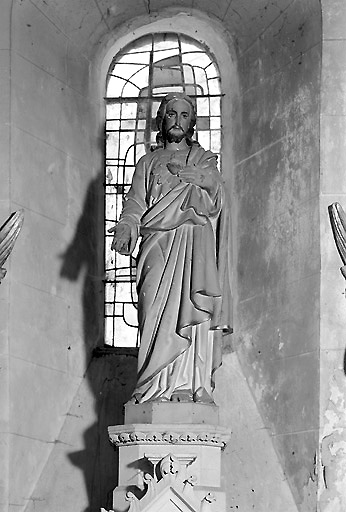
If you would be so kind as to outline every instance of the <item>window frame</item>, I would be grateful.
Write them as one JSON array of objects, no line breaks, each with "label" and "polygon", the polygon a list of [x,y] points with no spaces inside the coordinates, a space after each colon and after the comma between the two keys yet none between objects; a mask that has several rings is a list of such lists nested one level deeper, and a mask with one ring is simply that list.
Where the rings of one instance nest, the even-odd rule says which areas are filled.
[{"label": "window frame", "polygon": [[[221,157],[222,143],[222,102],[221,100],[223,95],[222,92],[221,73],[219,69],[218,71],[219,93],[215,95],[220,99],[220,148],[219,153]],[[188,35],[184,34],[179,34],[184,38],[189,39],[194,41],[201,47],[203,47],[203,51],[210,57],[211,61],[218,70],[218,66],[217,60],[207,46],[197,41],[192,37]],[[105,339],[106,346],[110,348],[122,348],[129,347],[129,345],[114,344],[108,344]],[[112,60],[111,64],[109,68],[110,69],[112,68],[117,57],[123,53],[122,51],[116,54]],[[123,97],[119,100],[117,97],[115,101],[126,102],[126,100],[132,100],[135,98],[126,98]],[[106,104],[109,104],[110,102],[115,100],[115,98],[108,98],[106,95],[105,100]],[[151,96],[148,101],[157,100],[158,96]],[[221,172],[222,163],[221,158],[219,163]],[[134,38],[133,42],[135,43],[140,38]],[[152,127],[149,128],[152,134]],[[137,337],[137,347],[138,345],[138,335]],[[147,37],[151,34],[147,34],[146,37]],[[107,232],[105,234],[107,237]],[[211,98],[213,95],[210,95]]]}]

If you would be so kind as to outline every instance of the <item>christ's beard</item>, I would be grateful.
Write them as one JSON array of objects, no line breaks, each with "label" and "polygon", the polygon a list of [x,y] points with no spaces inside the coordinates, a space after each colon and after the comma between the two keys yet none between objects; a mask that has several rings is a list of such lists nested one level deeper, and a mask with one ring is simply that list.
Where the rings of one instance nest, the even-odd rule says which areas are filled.
[{"label": "christ's beard", "polygon": [[177,126],[174,126],[170,128],[166,134],[166,137],[168,142],[179,143],[187,136],[185,132],[182,128]]}]

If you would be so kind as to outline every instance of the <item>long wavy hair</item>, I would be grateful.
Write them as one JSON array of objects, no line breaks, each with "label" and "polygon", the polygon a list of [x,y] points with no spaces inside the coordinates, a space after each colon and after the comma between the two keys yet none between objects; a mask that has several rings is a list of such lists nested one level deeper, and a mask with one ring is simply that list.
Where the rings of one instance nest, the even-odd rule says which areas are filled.
[{"label": "long wavy hair", "polygon": [[164,123],[167,106],[169,102],[175,99],[180,99],[186,101],[190,105],[191,111],[191,120],[190,125],[186,134],[186,141],[188,145],[198,144],[198,142],[193,140],[192,137],[194,133],[194,127],[196,123],[196,117],[195,106],[193,101],[190,97],[183,93],[178,92],[174,92],[166,95],[161,102],[161,103],[157,112],[156,121],[158,132],[156,138],[157,146],[151,149],[156,149],[164,147],[165,140],[164,131]]}]

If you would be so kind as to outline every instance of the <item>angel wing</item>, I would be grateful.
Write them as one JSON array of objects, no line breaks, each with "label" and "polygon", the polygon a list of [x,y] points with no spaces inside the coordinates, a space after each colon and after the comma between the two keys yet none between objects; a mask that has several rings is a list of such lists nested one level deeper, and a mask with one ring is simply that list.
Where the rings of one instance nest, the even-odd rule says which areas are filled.
[{"label": "angel wing", "polygon": [[1,227],[0,230],[0,281],[6,275],[6,270],[2,267],[5,262],[9,256],[13,248],[22,226],[24,219],[24,210],[19,210],[19,211],[12,213]]},{"label": "angel wing", "polygon": [[346,215],[343,209],[339,203],[335,202],[328,207],[328,210],[332,229],[337,249],[341,258],[343,262],[344,266],[340,270],[346,279]]}]

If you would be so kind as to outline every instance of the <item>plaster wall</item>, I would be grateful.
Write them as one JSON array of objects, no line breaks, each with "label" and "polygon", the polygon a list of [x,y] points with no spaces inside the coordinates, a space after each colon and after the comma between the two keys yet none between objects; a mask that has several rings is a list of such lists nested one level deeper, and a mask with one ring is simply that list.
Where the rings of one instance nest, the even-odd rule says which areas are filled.
[{"label": "plaster wall", "polygon": [[[59,27],[32,2],[13,1],[1,6],[0,29],[1,103],[1,124],[0,128],[1,162],[0,212],[3,221],[11,210],[25,209],[25,222],[7,267],[8,273],[0,289],[1,319],[1,433],[6,437],[1,444],[1,470],[5,473],[1,481],[0,496],[1,510],[25,510],[40,497],[35,497],[34,488],[57,441],[75,395],[83,379],[93,348],[101,337],[99,318],[99,293],[102,277],[98,269],[98,259],[103,247],[98,240],[99,207],[102,203],[102,192],[95,183],[102,164],[102,134],[98,120],[98,106],[89,100],[89,61]],[[90,403],[94,401],[94,392],[86,380]],[[89,208],[83,211],[84,198]]]},{"label": "plaster wall", "polygon": [[321,121],[321,186],[320,219],[322,272],[321,273],[321,350],[320,447],[319,510],[325,512],[340,512],[346,509],[346,417],[345,412],[346,372],[345,355],[346,339],[345,332],[346,318],[345,281],[339,270],[342,262],[337,252],[331,231],[327,207],[337,200],[346,209],[346,182],[345,178],[346,152],[345,140],[346,131],[346,7],[342,1],[333,2],[329,0],[322,2],[323,14],[323,45]]},{"label": "plaster wall", "polygon": [[238,308],[235,316],[239,322],[236,336],[241,364],[266,427],[269,431],[299,509],[305,512],[316,509],[316,452],[319,424],[319,291],[320,287],[319,204],[319,103],[321,42],[321,15],[318,3],[310,1],[290,3],[253,44],[239,54],[240,101],[241,121],[235,146],[236,156],[235,183],[238,200]]},{"label": "plaster wall", "polygon": [[[0,19],[0,111],[0,153],[1,157],[0,174],[0,226],[10,214],[10,94],[10,3],[6,2],[2,7],[2,15]],[[9,437],[10,425],[9,382],[10,371],[9,366],[9,329],[8,322],[10,291],[9,280],[5,279],[2,283],[0,289],[0,404],[1,408],[0,421],[0,458],[1,462],[0,477],[0,510],[7,510],[9,489],[9,464],[10,456]]]},{"label": "plaster wall", "polygon": [[[0,191],[0,207],[7,211],[25,208],[25,224],[10,261],[10,272],[0,290],[3,303],[8,312],[1,331],[4,335],[4,369],[11,362],[11,373],[1,373],[4,411],[11,409],[11,420],[5,415],[5,429],[12,443],[10,456],[6,442],[1,449],[11,466],[2,491],[11,511],[72,510],[100,505],[111,480],[99,481],[109,462],[112,476],[115,470],[105,446],[98,449],[104,425],[121,421],[118,397],[133,369],[128,361],[123,367],[94,360],[89,364],[91,350],[101,338],[99,307],[101,296],[99,262],[103,234],[97,228],[101,200],[102,128],[101,92],[95,86],[98,70],[93,58],[106,40],[102,35],[106,27],[113,42],[140,25],[140,19],[111,31],[117,22],[146,10],[146,2],[116,3],[106,10],[106,3],[99,2],[108,18],[95,8],[95,2],[62,2],[14,1],[0,36],[10,40],[1,55],[11,81],[5,79],[0,99],[8,110],[9,122],[2,125],[0,144],[4,143],[4,189]],[[319,419],[319,239],[318,224],[319,166],[318,129],[319,113],[320,15],[319,4],[311,0],[286,0],[267,12],[261,2],[261,17],[246,18],[247,2],[232,2],[219,2],[214,15],[223,19],[222,29],[215,39],[215,55],[219,36],[234,34],[237,51],[239,86],[231,104],[225,101],[226,112],[233,122],[224,133],[227,161],[234,165],[234,209],[238,212],[235,233],[238,264],[236,274],[235,343],[239,356],[226,352],[217,387],[222,423],[233,428],[235,442],[225,454],[229,507],[235,509],[295,511],[294,499],[303,512],[308,512],[316,507],[315,464]],[[180,11],[196,5],[210,9],[211,2],[176,2]],[[190,10],[184,29],[194,31]],[[225,90],[234,92],[236,83],[225,80]],[[222,60],[224,76],[230,71],[229,62]],[[168,8],[161,17],[167,19],[175,13]],[[158,19],[158,15],[147,16],[146,25]],[[164,4],[154,1],[151,8],[160,9]],[[10,501],[5,488],[11,480]],[[90,64],[94,74],[90,83]]]}]

